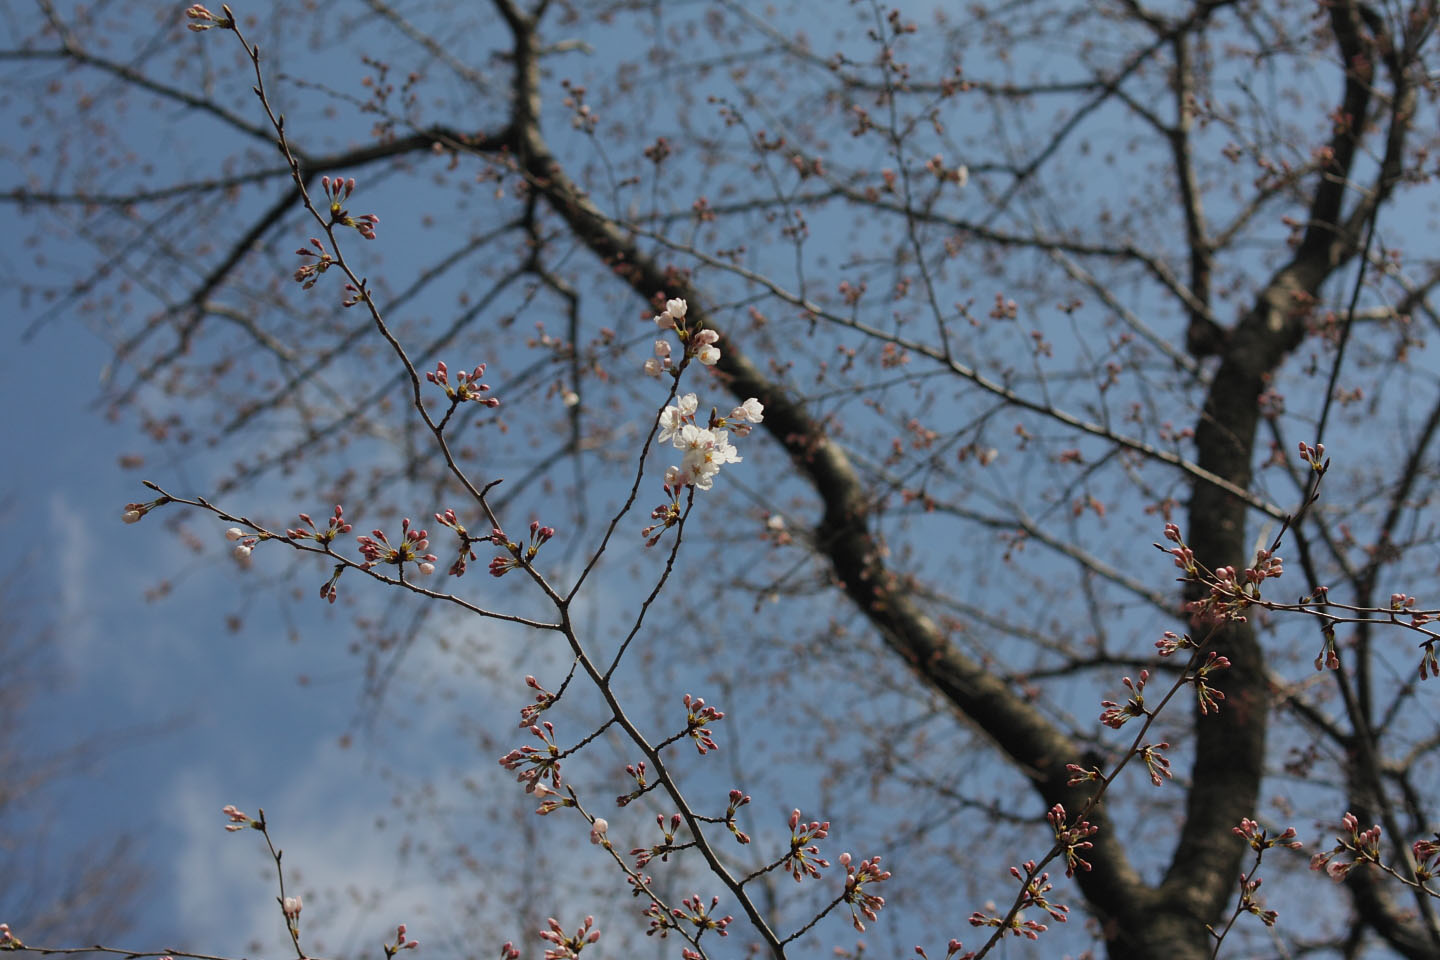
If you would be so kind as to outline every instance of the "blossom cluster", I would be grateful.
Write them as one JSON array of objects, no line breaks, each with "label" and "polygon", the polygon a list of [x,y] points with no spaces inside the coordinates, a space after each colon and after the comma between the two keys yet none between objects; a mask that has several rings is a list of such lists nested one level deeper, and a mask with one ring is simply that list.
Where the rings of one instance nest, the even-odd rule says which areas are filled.
[{"label": "blossom cluster", "polygon": [[716,344],[719,338],[718,332],[712,329],[704,328],[692,317],[687,323],[688,305],[685,299],[674,298],[667,301],[664,310],[652,319],[660,331],[675,330],[681,345],[681,363],[675,365],[670,341],[662,337],[654,342],[654,356],[646,360],[643,367],[645,374],[657,377],[668,371],[676,375],[684,365],[684,361],[692,358],[705,366],[714,366],[720,361],[721,353]]},{"label": "blossom cluster", "polygon": [[707,426],[701,428],[695,420],[699,402],[695,393],[682,396],[675,405],[665,406],[659,416],[660,433],[657,442],[671,443],[674,448],[683,451],[681,464],[667,468],[664,484],[674,490],[687,486],[709,491],[721,467],[728,463],[739,463],[742,459],[729,439],[732,433],[738,437],[747,436],[753,425],[763,422],[764,407],[757,398],[749,398],[725,417],[720,417],[713,409]]}]

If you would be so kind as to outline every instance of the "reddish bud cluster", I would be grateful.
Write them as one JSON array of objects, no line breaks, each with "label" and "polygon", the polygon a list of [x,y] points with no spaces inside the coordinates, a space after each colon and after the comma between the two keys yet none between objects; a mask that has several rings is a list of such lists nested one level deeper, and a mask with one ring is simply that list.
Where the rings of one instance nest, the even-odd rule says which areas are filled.
[{"label": "reddish bud cluster", "polygon": [[545,745],[543,749],[528,745],[516,748],[500,758],[499,763],[507,770],[520,770],[516,780],[526,785],[526,792],[533,793],[542,780],[548,778],[557,789],[561,784],[561,779],[559,758],[561,751],[554,741],[554,726],[547,721],[539,725],[532,725],[528,730]]},{"label": "reddish bud cluster", "polygon": [[500,529],[494,528],[489,540],[509,551],[510,556],[495,556],[489,564],[489,571],[493,577],[502,577],[511,570],[531,562],[538,552],[539,548],[555,535],[556,531],[553,527],[541,526],[537,520],[530,523],[530,541],[528,546],[522,550],[519,544],[509,541]]},{"label": "reddish bud cluster", "polygon": [[751,799],[749,795],[743,794],[739,789],[732,789],[729,794],[729,802],[725,816],[725,823],[740,844],[748,844],[751,839],[748,834],[740,830],[735,822],[735,814],[739,808],[750,803]]},{"label": "reddish bud cluster", "polygon": [[345,179],[326,176],[321,179],[322,189],[328,202],[330,226],[343,226],[356,229],[366,240],[375,240],[375,229],[379,222],[378,216],[372,213],[353,217],[343,207],[344,202],[348,200],[355,188],[356,182],[354,178]]},{"label": "reddish bud cluster", "polygon": [[696,744],[698,752],[702,755],[719,748],[706,728],[708,724],[722,720],[725,714],[711,706],[707,706],[702,698],[694,698],[688,693],[683,696],[683,702],[687,710],[687,718],[686,733]]},{"label": "reddish bud cluster", "polygon": [[1276,837],[1270,837],[1267,831],[1254,821],[1244,818],[1239,826],[1232,828],[1232,832],[1246,841],[1252,849],[1258,852],[1277,846],[1300,850],[1304,845],[1297,839],[1297,833],[1292,826]]},{"label": "reddish bud cluster", "polygon": [[302,258],[314,258],[313,262],[304,262],[296,271],[293,278],[297,282],[302,284],[302,289],[309,289],[317,283],[320,276],[338,262],[327,250],[320,239],[312,237],[309,242],[313,250],[305,247],[298,248],[295,253]]},{"label": "reddish bud cluster", "polygon": [[255,820],[245,813],[239,810],[233,805],[227,805],[222,810],[229,820],[225,828],[228,832],[235,832],[248,828],[261,829],[263,825],[262,821]]},{"label": "reddish bud cluster", "polygon": [[790,851],[783,862],[797,883],[807,876],[818,878],[821,870],[829,866],[828,860],[820,857],[818,847],[812,842],[828,837],[829,822],[813,821],[801,824],[799,809],[795,809],[789,819],[789,826],[792,832]]},{"label": "reddish bud cluster", "polygon": [[195,4],[186,9],[186,16],[191,22],[187,24],[189,30],[196,32],[202,32],[213,28],[230,29],[235,25],[228,6],[222,6],[225,16],[218,17],[201,4]]},{"label": "reddish bud cluster", "polygon": [[1072,825],[1067,825],[1067,815],[1063,805],[1056,803],[1046,815],[1057,843],[1063,847],[1067,863],[1066,876],[1072,877],[1076,869],[1087,871],[1092,870],[1092,865],[1081,856],[1079,852],[1093,848],[1093,844],[1087,838],[1097,833],[1099,828],[1084,820],[1079,821]]},{"label": "reddish bud cluster", "polygon": [[885,906],[885,898],[865,891],[865,886],[889,880],[892,874],[879,866],[880,855],[862,861],[857,865],[852,864],[851,854],[845,851],[838,860],[847,873],[845,888],[842,899],[850,906],[853,926],[857,932],[865,932],[866,928],[861,919],[861,915],[873,922],[878,918],[878,911]]},{"label": "reddish bud cluster", "polygon": [[479,380],[485,374],[486,364],[482,363],[477,365],[472,372],[460,371],[456,374],[457,386],[450,386],[447,365],[442,361],[437,361],[435,371],[425,373],[426,380],[442,387],[446,394],[456,405],[469,401],[479,402],[488,407],[494,408],[502,404],[498,398],[483,396],[491,388]]},{"label": "reddish bud cluster", "polygon": [[1045,911],[1056,922],[1067,922],[1068,906],[1050,903],[1045,895],[1053,888],[1048,873],[1036,875],[1039,866],[1032,860],[1023,864],[1023,869],[1011,866],[1010,873],[1022,883],[1023,890],[1017,907],[1008,920],[998,915],[975,912],[969,919],[971,926],[1000,928],[1016,936],[1023,936],[1032,940],[1038,940],[1040,934],[1049,929],[1044,923],[1024,918],[1024,910],[1032,907]]},{"label": "reddish bud cluster", "polygon": [[646,761],[641,761],[636,764],[625,766],[625,773],[637,784],[637,789],[626,794],[621,795],[616,798],[617,806],[623,807],[644,794],[648,785],[646,775]]},{"label": "reddish bud cluster", "polygon": [[[1342,819],[1341,826],[1347,836],[1338,837],[1336,846],[1329,851],[1315,854],[1310,861],[1310,870],[1323,870],[1336,882],[1342,882],[1354,868],[1366,863],[1380,864],[1379,840],[1382,834],[1381,827],[1377,824],[1362,832],[1359,828],[1359,820],[1348,811]],[[1350,859],[1338,859],[1342,855],[1350,855]]]},{"label": "reddish bud cluster", "polygon": [[1132,718],[1150,715],[1144,704],[1143,690],[1149,678],[1149,670],[1142,670],[1138,682],[1127,676],[1122,678],[1122,684],[1133,692],[1124,707],[1111,700],[1102,700],[1101,705],[1106,708],[1100,716],[1100,721],[1105,725],[1117,730]]},{"label": "reddish bud cluster", "polygon": [[428,575],[434,572],[434,562],[438,559],[434,554],[425,553],[429,545],[426,531],[422,529],[412,530],[410,518],[402,520],[402,537],[399,546],[392,546],[383,532],[377,529],[372,531],[372,537],[361,536],[356,538],[356,542],[365,561],[361,566],[367,570],[379,564],[392,564],[402,568],[405,563],[415,563],[421,575]]},{"label": "reddish bud cluster", "polygon": [[387,960],[394,957],[401,950],[409,950],[418,948],[419,942],[413,939],[407,940],[407,927],[404,923],[397,925],[396,938],[393,944],[388,943],[384,945],[384,950]]},{"label": "reddish bud cluster", "polygon": [[541,713],[548,709],[556,700],[556,695],[545,689],[533,675],[527,675],[525,681],[527,686],[536,691],[533,703],[528,704],[521,708],[520,714],[521,718],[519,726],[525,728],[532,726],[536,721]]},{"label": "reddish bud cluster", "polygon": [[636,870],[643,869],[658,856],[662,862],[668,862],[670,853],[684,846],[675,844],[675,836],[680,826],[682,819],[679,813],[673,813],[668,820],[664,814],[656,814],[656,820],[662,835],[662,842],[650,847],[637,847],[630,850],[630,855],[636,857]]},{"label": "reddish bud cluster", "polygon": [[578,928],[573,936],[567,936],[558,922],[553,917],[547,920],[549,929],[540,931],[538,937],[554,945],[544,952],[544,960],[573,960],[578,957],[585,946],[597,942],[600,938],[600,931],[594,928],[594,916],[587,916],[582,926]]},{"label": "reddish bud cluster", "polygon": [[304,513],[298,515],[299,519],[310,529],[299,528],[287,529],[286,536],[291,539],[300,540],[313,540],[322,545],[330,545],[338,536],[350,533],[352,526],[343,520],[343,509],[341,505],[336,505],[332,516],[327,519],[327,526],[323,531],[318,529],[309,515]]}]

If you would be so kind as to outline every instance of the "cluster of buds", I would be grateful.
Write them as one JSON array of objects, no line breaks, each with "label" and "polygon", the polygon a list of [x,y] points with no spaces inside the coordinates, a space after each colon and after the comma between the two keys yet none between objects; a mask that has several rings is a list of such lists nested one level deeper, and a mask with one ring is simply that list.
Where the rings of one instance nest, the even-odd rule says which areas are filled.
[{"label": "cluster of buds", "polygon": [[662,835],[661,842],[649,847],[637,847],[630,850],[630,855],[636,858],[635,864],[636,870],[642,870],[658,857],[663,862],[668,862],[669,854],[684,845],[676,845],[675,838],[682,822],[680,813],[674,813],[667,819],[664,814],[656,814],[656,821]]},{"label": "cluster of buds", "polygon": [[748,834],[739,829],[735,821],[735,815],[739,808],[749,804],[751,800],[750,796],[737,789],[732,789],[729,794],[727,807],[724,822],[740,844],[748,844],[751,839]]},{"label": "cluster of buds", "polygon": [[1225,657],[1212,651],[1207,654],[1205,662],[1197,669],[1195,675],[1185,678],[1195,686],[1201,714],[1206,715],[1211,712],[1219,712],[1218,702],[1225,699],[1224,693],[1210,685],[1209,676],[1213,671],[1227,669],[1231,666],[1231,662]]},{"label": "cluster of buds", "polygon": [[186,16],[190,21],[187,25],[189,30],[196,32],[202,32],[213,28],[230,29],[234,26],[233,15],[228,6],[221,5],[224,16],[217,16],[201,4],[194,4],[185,11]]},{"label": "cluster of buds", "polygon": [[1169,749],[1170,745],[1166,740],[1156,744],[1146,744],[1140,749],[1139,754],[1146,767],[1152,784],[1157,787],[1161,786],[1164,779],[1172,777],[1169,759],[1159,751]]},{"label": "cluster of buds", "polygon": [[237,832],[249,828],[264,830],[263,810],[261,820],[253,819],[247,814],[239,810],[233,805],[228,805],[222,808],[222,813],[226,815],[229,822],[225,825],[226,832]]},{"label": "cluster of buds", "polygon": [[[1273,549],[1258,548],[1252,564],[1241,572],[1230,566],[1222,566],[1209,573],[1196,559],[1192,549],[1185,544],[1177,524],[1166,523],[1163,537],[1177,545],[1169,548],[1155,545],[1173,556],[1175,565],[1183,572],[1184,580],[1206,585],[1210,592],[1204,599],[1191,601],[1183,607],[1197,622],[1216,623],[1227,621],[1245,622],[1243,611],[1261,596],[1263,582],[1281,577],[1284,572],[1283,559],[1275,554]],[[1174,646],[1168,650],[1158,642],[1163,656],[1175,650]]]},{"label": "cluster of buds", "polygon": [[1244,817],[1239,826],[1232,828],[1232,832],[1246,841],[1253,851],[1260,852],[1278,846],[1294,849],[1300,849],[1304,846],[1297,838],[1297,833],[1293,827],[1287,828],[1278,836],[1270,837],[1267,831],[1254,821]]},{"label": "cluster of buds", "polygon": [[507,770],[520,770],[516,780],[526,785],[526,793],[534,793],[541,782],[548,778],[556,789],[561,785],[561,778],[559,758],[561,752],[554,740],[554,726],[547,721],[539,725],[532,725],[528,730],[545,745],[543,749],[528,745],[518,747],[499,759],[499,763]]},{"label": "cluster of buds", "polygon": [[644,794],[648,788],[645,760],[634,764],[627,764],[624,771],[636,784],[636,789],[628,793],[617,796],[616,801],[617,806],[623,807]]},{"label": "cluster of buds", "polygon": [[1101,705],[1105,708],[1100,717],[1101,723],[1114,729],[1119,729],[1132,718],[1150,715],[1144,703],[1143,690],[1148,681],[1149,670],[1141,670],[1138,682],[1127,676],[1122,678],[1122,684],[1132,692],[1124,707],[1111,700],[1102,700]]},{"label": "cluster of buds", "polygon": [[1177,523],[1166,523],[1164,529],[1164,538],[1178,545],[1167,550],[1175,559],[1175,565],[1181,569],[1188,578],[1198,575],[1199,568],[1194,558],[1193,551],[1185,545]]},{"label": "cluster of buds", "polygon": [[344,563],[337,563],[333,568],[331,576],[321,585],[319,593],[322,599],[332,604],[336,601],[338,594],[338,581],[346,568]]},{"label": "cluster of buds", "polygon": [[1331,461],[1325,457],[1325,447],[1322,442],[1312,446],[1302,441],[1298,445],[1301,457],[1311,468],[1317,474],[1322,475],[1327,471]]},{"label": "cluster of buds", "polygon": [[686,733],[696,745],[700,755],[704,755],[710,750],[715,750],[719,748],[706,728],[708,724],[723,719],[724,713],[711,706],[707,706],[702,698],[693,698],[687,692],[682,701],[687,710]]},{"label": "cluster of buds", "polygon": [[713,897],[707,906],[698,893],[681,900],[682,907],[671,908],[670,914],[667,918],[658,904],[653,901],[645,914],[650,917],[650,925],[646,932],[648,936],[657,933],[664,939],[669,928],[680,929],[682,923],[687,923],[695,928],[698,934],[714,930],[721,938],[728,935],[726,929],[733,919],[731,915],[715,918],[714,913],[719,904],[719,896]]},{"label": "cluster of buds", "polygon": [[1068,906],[1050,903],[1045,895],[1053,888],[1048,873],[1037,874],[1038,867],[1034,860],[1023,863],[1023,869],[1011,866],[1010,873],[1022,883],[1023,891],[1019,907],[1008,920],[996,913],[984,914],[977,911],[968,919],[972,926],[1001,928],[1014,935],[1036,940],[1049,928],[1042,922],[1024,918],[1024,911],[1032,907],[1046,912],[1055,922],[1067,922]]},{"label": "cluster of buds", "polygon": [[594,928],[594,916],[587,916],[582,926],[578,928],[573,936],[567,936],[558,922],[553,917],[547,920],[549,929],[540,931],[540,938],[552,944],[544,953],[544,960],[576,960],[585,946],[597,942],[601,935],[599,930]]},{"label": "cluster of buds", "polygon": [[528,546],[523,548],[518,544],[509,540],[499,528],[494,528],[490,538],[491,542],[509,551],[509,556],[495,556],[489,564],[489,571],[491,575],[498,578],[503,576],[511,570],[532,562],[541,546],[554,536],[556,532],[555,528],[540,525],[538,521],[532,521],[529,528],[530,538]]},{"label": "cluster of buds", "polygon": [[676,364],[672,355],[672,347],[668,339],[661,338],[654,341],[654,355],[645,361],[643,368],[647,375],[658,377],[666,371],[678,376],[680,371],[691,358],[706,366],[714,366],[721,359],[721,353],[716,344],[720,336],[715,330],[701,327],[698,322],[687,322],[688,304],[685,299],[675,298],[667,301],[664,310],[652,320],[661,331],[674,330],[680,342],[682,360]]},{"label": "cluster of buds", "polygon": [[556,695],[544,688],[532,674],[525,677],[526,686],[536,691],[533,703],[526,704],[520,711],[521,720],[519,726],[525,728],[533,725],[541,714],[551,706],[556,701]]},{"label": "cluster of buds", "polygon": [[1418,628],[1437,619],[1436,615],[1432,612],[1426,612],[1415,609],[1418,602],[1415,597],[1402,593],[1392,593],[1390,600],[1391,621],[1400,623],[1400,615],[1405,614],[1410,618],[1406,622],[1409,626]]},{"label": "cluster of buds", "polygon": [[305,259],[295,273],[293,279],[302,285],[302,289],[309,289],[317,283],[320,276],[338,262],[328,251],[320,239],[312,237],[309,242],[314,249],[303,247],[297,249],[296,254]]},{"label": "cluster of buds", "polygon": [[792,833],[789,852],[783,862],[797,883],[807,876],[818,878],[821,870],[829,866],[828,860],[820,857],[818,846],[813,842],[828,837],[829,821],[801,823],[801,811],[795,808],[789,819],[789,827]]},{"label": "cluster of buds", "polygon": [[411,529],[409,517],[402,520],[402,537],[399,546],[391,545],[384,533],[377,529],[372,531],[372,537],[361,536],[356,538],[356,543],[365,561],[360,567],[367,570],[382,563],[400,566],[403,574],[403,563],[415,563],[420,573],[427,576],[434,572],[434,563],[438,558],[434,555],[425,552],[429,545],[426,531],[422,529]]},{"label": "cluster of buds", "polygon": [[477,556],[472,548],[472,544],[489,538],[480,538],[471,536],[464,525],[458,521],[457,517],[452,509],[447,509],[442,513],[434,514],[437,523],[454,531],[459,539],[459,545],[457,557],[448,570],[449,575],[460,577],[468,570],[468,563],[476,560]]},{"label": "cluster of buds", "polygon": [[661,538],[666,530],[676,525],[682,520],[683,512],[679,502],[679,490],[667,487],[670,499],[654,508],[649,517],[657,522],[642,529],[641,535],[646,538],[646,547],[653,547]]},{"label": "cluster of buds", "polygon": [[885,906],[884,897],[866,892],[865,886],[883,882],[891,878],[891,873],[880,868],[880,855],[862,861],[857,865],[853,864],[851,854],[845,851],[839,858],[839,862],[846,872],[845,889],[841,898],[850,906],[853,926],[857,932],[864,933],[866,928],[861,915],[873,922],[877,919],[878,911]]},{"label": "cluster of buds", "polygon": [[1091,849],[1094,845],[1087,839],[1100,829],[1084,819],[1072,825],[1067,825],[1066,820],[1067,814],[1062,804],[1057,803],[1046,813],[1057,843],[1064,849],[1067,864],[1066,877],[1072,877],[1077,869],[1088,871],[1092,869],[1092,865],[1081,856],[1081,851]]},{"label": "cluster of buds", "polygon": [[449,383],[448,366],[442,361],[437,361],[435,370],[425,374],[427,381],[441,387],[454,405],[469,401],[479,402],[488,407],[494,408],[502,404],[498,398],[485,396],[491,387],[479,381],[486,371],[486,364],[482,363],[477,365],[472,372],[458,371],[456,375],[457,384],[453,386]]},{"label": "cluster of buds", "polygon": [[327,546],[340,536],[349,533],[353,527],[343,519],[343,506],[336,504],[333,513],[327,520],[327,527],[323,530],[318,529],[310,516],[304,513],[298,515],[299,519],[309,530],[298,527],[286,530],[286,536],[293,540],[312,540],[323,546]]},{"label": "cluster of buds", "polygon": [[138,522],[151,511],[173,501],[167,496],[163,496],[149,502],[132,502],[125,505],[122,514],[122,521],[127,524],[133,524]]},{"label": "cluster of buds", "polygon": [[387,960],[391,960],[400,950],[412,950],[419,947],[418,941],[411,939],[407,939],[407,927],[404,923],[397,925],[396,938],[394,944],[388,943],[384,945],[384,950]]},{"label": "cluster of buds", "polygon": [[1239,907],[1241,912],[1253,914],[1257,917],[1268,927],[1273,927],[1278,919],[1278,912],[1272,909],[1265,909],[1257,895],[1263,880],[1253,871],[1249,874],[1241,873],[1239,878],[1240,890],[1240,896]]},{"label": "cluster of buds", "polygon": [[[1389,606],[1391,622],[1401,623],[1400,615],[1408,615],[1408,620],[1404,621],[1408,626],[1418,629],[1438,619],[1435,613],[1417,610],[1417,598],[1401,593],[1392,593]],[[1440,676],[1440,659],[1437,659],[1435,638],[1431,637],[1421,644],[1421,660],[1419,668],[1420,679],[1424,680],[1431,676]],[[1338,657],[1335,664],[1338,668]]]},{"label": "cluster of buds", "polygon": [[349,308],[365,300],[368,296],[366,285],[367,280],[362,280],[359,286],[347,281],[344,286],[344,297],[342,301],[342,307]]},{"label": "cluster of buds", "polygon": [[344,208],[344,202],[348,200],[357,185],[355,179],[324,176],[321,181],[322,189],[327,199],[330,218],[328,226],[343,226],[356,229],[366,240],[375,240],[375,228],[379,222],[378,216],[372,213],[353,218]]},{"label": "cluster of buds", "polygon": [[1440,832],[1436,832],[1433,840],[1420,840],[1412,843],[1412,851],[1416,865],[1416,880],[1422,884],[1440,873]]},{"label": "cluster of buds", "polygon": [[[1337,845],[1329,851],[1317,853],[1310,859],[1310,869],[1318,871],[1323,870],[1336,882],[1342,882],[1356,866],[1366,863],[1380,863],[1379,841],[1382,834],[1381,827],[1377,824],[1365,831],[1359,830],[1359,821],[1348,811],[1342,819],[1341,826],[1348,836],[1337,838]],[[1349,859],[1336,859],[1343,854],[1351,855]]]},{"label": "cluster of buds", "polygon": [[1155,646],[1160,657],[1168,657],[1180,650],[1191,649],[1198,649],[1198,644],[1188,635],[1179,635],[1172,631],[1164,631],[1161,640],[1156,641]]}]

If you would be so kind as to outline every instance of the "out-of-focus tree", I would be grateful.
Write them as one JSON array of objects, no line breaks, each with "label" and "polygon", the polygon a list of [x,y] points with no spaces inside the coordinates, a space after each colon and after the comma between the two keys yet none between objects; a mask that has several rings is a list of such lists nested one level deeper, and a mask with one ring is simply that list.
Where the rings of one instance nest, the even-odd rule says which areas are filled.
[{"label": "out-of-focus tree", "polygon": [[[175,6],[156,6],[148,33],[132,8],[13,13],[3,56],[20,122],[6,195],[43,251],[24,280],[36,324],[85,321],[115,341],[107,401],[186,466],[186,483],[242,524],[246,558],[279,564],[284,511],[245,511],[246,496],[286,494],[298,510],[341,501],[369,527],[452,508],[472,533],[542,521],[562,530],[546,550],[559,626],[583,666],[571,604],[592,570],[607,599],[583,610],[595,645],[625,669],[593,674],[602,723],[627,727],[623,708],[706,681],[776,737],[740,738],[730,774],[774,803],[808,780],[831,820],[888,857],[893,912],[915,911],[931,938],[1039,931],[1041,907],[1015,900],[1007,866],[1074,853],[1074,901],[1111,957],[1209,957],[1236,910],[1260,913],[1250,823],[1300,826],[1307,855],[1271,854],[1271,893],[1281,953],[1437,955],[1440,920],[1418,869],[1438,823],[1432,639],[1434,536],[1427,509],[1437,465],[1433,284],[1436,4],[1202,0],[942,4],[575,2],[432,4],[371,1],[235,9],[258,62],[226,37],[187,37]],[[693,389],[700,421],[756,397],[764,420],[710,490],[684,486],[647,553],[631,506],[661,495],[656,414]],[[754,929],[740,939],[781,954],[814,911],[769,891],[756,859],[701,844],[710,871],[752,877],[726,892]],[[468,370],[483,359],[503,407],[453,403],[419,376],[445,359]],[[544,609],[469,578],[424,589],[533,623]],[[398,619],[365,630],[379,686],[391,655],[424,631]],[[252,95],[257,67],[288,152]],[[442,574],[455,548],[431,525]],[[1351,848],[1324,859],[1337,829]],[[332,572],[297,564],[317,584]]]}]

